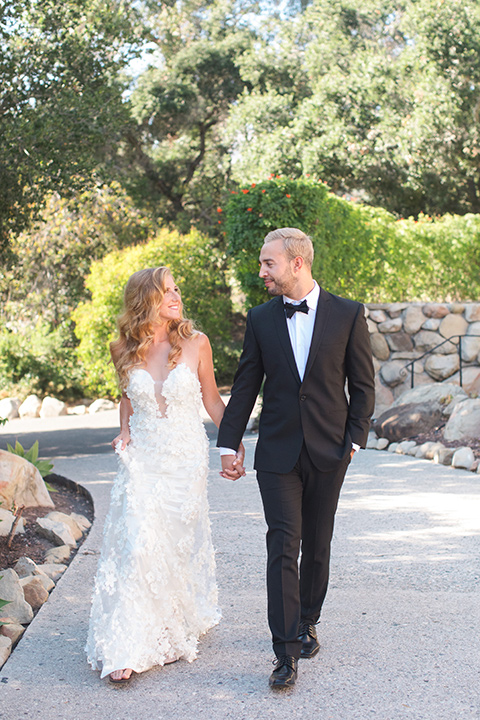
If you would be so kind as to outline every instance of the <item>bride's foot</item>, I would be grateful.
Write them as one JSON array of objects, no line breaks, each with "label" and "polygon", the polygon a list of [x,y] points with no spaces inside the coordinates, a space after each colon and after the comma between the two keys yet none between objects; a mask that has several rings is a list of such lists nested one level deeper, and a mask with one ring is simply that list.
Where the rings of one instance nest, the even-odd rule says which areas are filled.
[{"label": "bride's foot", "polygon": [[130,668],[123,669],[117,670],[109,674],[109,678],[110,682],[115,683],[127,683],[131,678],[133,674],[133,670]]},{"label": "bride's foot", "polygon": [[167,657],[164,661],[164,665],[173,663],[177,661],[179,659],[175,656],[169,656],[171,657]]}]

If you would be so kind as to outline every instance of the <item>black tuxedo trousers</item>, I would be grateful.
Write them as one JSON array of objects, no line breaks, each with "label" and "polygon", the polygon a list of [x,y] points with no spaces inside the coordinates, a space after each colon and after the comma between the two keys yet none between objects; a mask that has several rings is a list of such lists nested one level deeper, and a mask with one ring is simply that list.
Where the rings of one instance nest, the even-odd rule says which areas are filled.
[{"label": "black tuxedo trousers", "polygon": [[[305,620],[314,625],[318,621],[327,590],[329,575],[330,547],[334,526],[334,519],[340,492],[350,456],[340,462],[335,470],[322,473],[315,467],[304,444],[293,470],[285,474],[257,471],[257,478],[262,498],[267,526],[267,574],[268,616],[274,651],[277,657],[285,654],[300,657],[301,643],[297,640],[299,620]],[[298,559],[301,547],[300,573],[298,566]]]},{"label": "black tuxedo trousers", "polygon": [[[299,655],[299,644],[296,638],[299,619],[317,622],[327,587],[331,537],[338,499],[353,443],[365,446],[374,405],[374,375],[369,336],[362,305],[333,295],[321,289],[311,344],[303,380],[299,376],[289,337],[282,297],[278,297],[249,311],[243,350],[232,389],[232,394],[220,426],[217,445],[237,449],[263,381],[263,403],[255,456],[255,465],[268,528],[267,536],[268,562],[267,569],[269,618],[276,655]],[[302,552],[299,576],[297,564],[300,548]]]}]

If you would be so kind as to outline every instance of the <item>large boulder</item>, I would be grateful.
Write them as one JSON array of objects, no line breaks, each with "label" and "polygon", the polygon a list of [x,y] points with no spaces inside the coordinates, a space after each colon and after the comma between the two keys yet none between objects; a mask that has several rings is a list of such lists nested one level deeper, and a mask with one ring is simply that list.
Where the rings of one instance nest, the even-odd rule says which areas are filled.
[{"label": "large boulder", "polygon": [[378,417],[389,408],[392,404],[394,400],[393,394],[391,390],[382,384],[377,375],[375,382],[375,407],[374,416]]},{"label": "large boulder", "polygon": [[442,381],[453,375],[459,368],[460,362],[457,354],[453,355],[433,355],[427,358],[425,365],[425,370],[435,381]]},{"label": "large boulder", "polygon": [[459,448],[454,452],[451,463],[453,468],[459,468],[468,470],[472,470],[475,460],[474,455],[472,450],[469,446]]},{"label": "large boulder", "polygon": [[425,316],[420,306],[409,306],[406,310],[405,314],[404,323],[404,331],[410,334],[414,334],[418,332],[423,325],[425,321]]},{"label": "large boulder", "polygon": [[468,398],[465,391],[457,385],[449,383],[431,383],[407,390],[399,397],[395,401],[393,405],[396,406],[412,403],[416,403],[420,404],[427,403],[433,403],[435,408],[441,410],[443,414],[450,414],[448,407],[452,402],[456,403]]},{"label": "large boulder", "polygon": [[44,518],[37,518],[36,523],[36,529],[39,534],[45,537],[58,546],[64,545],[68,545],[72,547],[76,547],[76,541],[68,525],[63,522],[49,519],[46,517]]},{"label": "large boulder", "polygon": [[442,318],[449,314],[449,309],[446,305],[442,304],[434,303],[429,303],[423,307],[423,312],[426,317],[431,318]]},{"label": "large boulder", "polygon": [[81,539],[83,535],[83,531],[76,520],[70,515],[58,511],[54,511],[49,513],[45,517],[49,520],[56,522],[63,523],[69,528],[72,535],[75,540],[76,541]]},{"label": "large boulder", "polygon": [[0,401],[0,418],[11,420],[19,417],[19,413],[18,410],[21,404],[19,398],[5,398]]},{"label": "large boulder", "polygon": [[461,341],[461,352],[462,360],[466,362],[470,362],[474,361],[480,352],[480,336],[470,336],[464,336]]},{"label": "large boulder", "polygon": [[403,324],[402,320],[399,316],[398,318],[393,318],[385,321],[379,324],[378,327],[379,332],[387,334],[388,333],[392,333],[399,332],[402,328]]},{"label": "large boulder", "polygon": [[30,576],[32,577],[27,577],[20,580],[26,602],[31,606],[33,610],[36,610],[48,600],[49,595],[39,576]]},{"label": "large boulder", "polygon": [[38,566],[39,569],[55,582],[57,582],[67,568],[67,565],[59,563],[53,563],[47,562]]},{"label": "large boulder", "polygon": [[43,420],[43,418],[54,417],[62,416],[67,414],[67,410],[66,403],[54,397],[48,396],[43,399],[39,415]]},{"label": "large boulder", "polygon": [[[480,396],[480,367],[476,366],[471,366],[462,369],[462,386],[466,393],[471,396]],[[460,380],[459,371],[448,379],[449,383],[459,384]]]},{"label": "large boulder", "polygon": [[11,507],[14,502],[18,506],[34,507],[38,506],[55,507],[43,480],[37,468],[26,459],[9,452],[0,449],[0,501],[4,503],[6,507]]},{"label": "large boulder", "polygon": [[468,323],[460,314],[448,314],[441,322],[439,328],[439,332],[444,338],[454,337],[453,341],[454,343],[458,343],[458,339],[453,336],[462,335],[466,333],[468,327]]},{"label": "large boulder", "polygon": [[444,433],[445,440],[450,441],[462,440],[472,438],[478,438],[480,435],[480,399],[467,399],[457,404],[448,421],[445,428]]},{"label": "large boulder", "polygon": [[89,414],[93,414],[105,411],[113,410],[117,407],[113,401],[106,399],[97,399],[89,406],[88,410]]},{"label": "large boulder", "polygon": [[476,321],[480,321],[480,303],[472,303],[466,305],[464,315],[467,322],[472,323]]},{"label": "large boulder", "polygon": [[[8,536],[11,530],[13,524],[15,520],[15,515],[11,512],[7,510],[0,508],[0,537],[4,537]],[[18,523],[14,534],[25,533],[24,521],[22,517]]]},{"label": "large boulder", "polygon": [[393,352],[409,352],[413,350],[413,343],[411,337],[407,333],[403,332],[399,332],[391,335],[386,335],[386,338],[388,345]]},{"label": "large boulder", "polygon": [[390,355],[390,350],[387,342],[384,335],[377,332],[370,335],[370,339],[372,350],[373,355],[380,360],[384,361],[388,359]]},{"label": "large boulder", "polygon": [[0,626],[0,635],[1,635],[10,639],[13,646],[17,642],[25,631],[24,627],[13,619],[8,617],[2,621],[6,623]]},{"label": "large boulder", "polygon": [[391,442],[398,442],[432,430],[442,423],[443,417],[441,410],[433,408],[432,404],[424,403],[419,404],[409,403],[410,404],[391,407],[386,411],[374,422],[373,427],[378,437],[386,438]]},{"label": "large boulder", "polygon": [[35,395],[29,395],[26,399],[20,406],[18,410],[20,418],[28,417],[32,417],[34,418],[39,417],[42,403],[39,397]]},{"label": "large boulder", "polygon": [[71,546],[67,545],[62,545],[49,549],[45,555],[44,561],[48,564],[54,563],[55,564],[62,564],[68,561],[70,557],[72,550]]},{"label": "large boulder", "polygon": [[50,577],[45,574],[31,558],[24,556],[17,561],[14,567],[14,569],[20,579],[22,586],[24,578],[33,577],[39,577],[45,589],[49,591],[54,587],[54,583]]},{"label": "large boulder", "polygon": [[8,658],[11,652],[12,646],[12,642],[10,638],[2,635],[0,638],[0,666],[1,668]]},{"label": "large boulder", "polygon": [[28,624],[33,618],[33,614],[32,607],[26,602],[22,586],[21,586],[19,577],[13,569],[8,569],[0,571],[0,598],[9,601],[7,605],[0,609],[0,619],[8,617],[13,619],[20,624]]},{"label": "large boulder", "polygon": [[383,379],[384,383],[390,387],[394,387],[403,383],[409,375],[405,368],[406,362],[403,360],[393,360],[395,361],[386,362],[382,367],[380,371],[381,378]]},{"label": "large boulder", "polygon": [[397,442],[429,431],[439,426],[452,412],[456,404],[468,398],[463,389],[456,385],[450,384],[433,384],[429,383],[404,391],[394,402],[391,407],[378,417],[374,424],[374,430],[378,436],[386,438],[391,442]]}]

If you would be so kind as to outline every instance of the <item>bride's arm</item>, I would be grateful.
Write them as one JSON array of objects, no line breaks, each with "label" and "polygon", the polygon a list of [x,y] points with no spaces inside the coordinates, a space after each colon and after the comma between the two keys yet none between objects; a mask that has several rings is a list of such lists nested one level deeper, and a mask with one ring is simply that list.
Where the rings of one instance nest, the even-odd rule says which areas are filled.
[{"label": "bride's arm", "polygon": [[133,413],[133,409],[130,400],[124,392],[121,399],[119,408],[120,422],[120,432],[111,443],[113,448],[115,449],[118,443],[121,442],[121,450],[124,450],[126,446],[130,441],[130,430],[129,421],[130,417]]},{"label": "bride's arm", "polygon": [[214,375],[213,360],[211,347],[207,336],[202,333],[198,341],[200,345],[199,354],[198,375],[201,386],[204,406],[215,425],[219,427],[221,421],[225,410],[225,405],[218,391]]},{"label": "bride's arm", "polygon": [[[124,450],[127,445],[130,441],[130,428],[129,423],[130,417],[133,413],[133,409],[130,400],[124,391],[121,399],[119,408],[120,424],[120,432],[114,439],[111,444],[115,450],[117,445],[121,441],[121,450]],[[111,352],[112,360],[116,369],[116,356],[114,352]]]},{"label": "bride's arm", "polygon": [[[211,347],[207,336],[202,333],[199,339],[200,346],[199,351],[198,375],[201,386],[204,406],[207,412],[218,428],[225,412],[225,405],[218,391],[214,375],[213,360]],[[245,452],[242,442],[237,451],[237,459],[234,465],[240,474],[244,474],[243,464]]]}]

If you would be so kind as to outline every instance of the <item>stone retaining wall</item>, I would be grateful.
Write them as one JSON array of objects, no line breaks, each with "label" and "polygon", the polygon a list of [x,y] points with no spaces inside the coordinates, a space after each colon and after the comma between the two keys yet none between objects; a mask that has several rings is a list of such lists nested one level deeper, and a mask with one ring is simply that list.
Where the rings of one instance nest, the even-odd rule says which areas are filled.
[{"label": "stone retaining wall", "polygon": [[[404,369],[408,362],[419,357],[452,336],[462,334],[462,359],[463,389],[474,398],[480,394],[480,303],[416,303],[366,304],[366,315],[372,346],[376,376],[376,417],[389,407],[395,398],[411,387],[410,368]],[[446,342],[424,358],[415,363],[414,385],[446,381],[459,385],[459,341],[456,337],[452,342]]]}]

